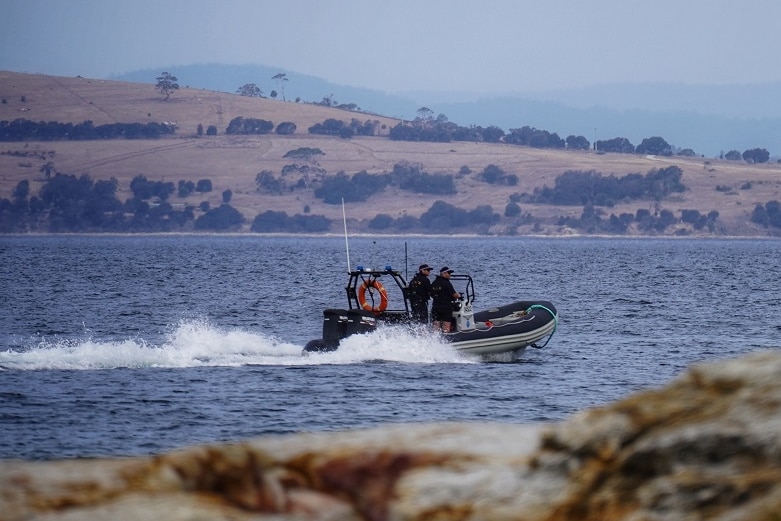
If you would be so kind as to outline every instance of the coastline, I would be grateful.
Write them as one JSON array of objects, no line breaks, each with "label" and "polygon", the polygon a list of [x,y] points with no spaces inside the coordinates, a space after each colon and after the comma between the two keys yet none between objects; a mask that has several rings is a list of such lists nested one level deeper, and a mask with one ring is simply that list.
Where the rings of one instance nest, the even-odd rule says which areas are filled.
[{"label": "coastline", "polygon": [[[529,240],[551,239],[555,240],[584,239],[615,240],[672,240],[676,241],[697,240],[756,240],[781,241],[781,235],[708,235],[704,234],[694,235],[624,235],[602,234],[558,234],[550,235],[528,234],[501,235],[497,234],[486,235],[480,234],[402,234],[390,233],[386,234],[360,232],[347,234],[347,238],[386,239],[446,239],[450,238],[465,239],[494,240],[520,239]],[[327,233],[318,234],[306,233],[269,233],[247,232],[147,232],[131,233],[103,232],[37,232],[0,234],[0,239],[8,237],[14,238],[31,237],[105,237],[128,238],[161,237],[230,237],[267,238],[301,238],[305,239],[328,238],[344,238],[345,234]]]}]

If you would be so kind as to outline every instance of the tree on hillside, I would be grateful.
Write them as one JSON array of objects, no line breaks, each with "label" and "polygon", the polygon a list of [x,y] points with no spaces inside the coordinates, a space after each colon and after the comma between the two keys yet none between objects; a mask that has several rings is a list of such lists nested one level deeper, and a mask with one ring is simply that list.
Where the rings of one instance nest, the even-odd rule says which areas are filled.
[{"label": "tree on hillside", "polygon": [[285,73],[278,73],[271,78],[276,81],[280,90],[282,94],[283,101],[286,101],[284,91],[284,83],[288,81],[289,81]]},{"label": "tree on hillside", "polygon": [[559,148],[563,149],[566,145],[565,140],[559,137],[557,133],[552,133],[546,130],[541,130],[528,126],[517,129],[510,129],[510,132],[504,138],[505,143],[542,148]]},{"label": "tree on hillside", "polygon": [[329,107],[335,106],[337,102],[334,98],[334,94],[332,92],[329,96],[325,96],[323,97],[321,102],[318,103],[319,105]]},{"label": "tree on hillside", "polygon": [[515,182],[508,180],[508,176],[504,170],[496,165],[490,164],[485,167],[479,177],[482,180],[490,184],[504,184],[513,185],[517,183],[517,175],[515,178]]},{"label": "tree on hillside", "polygon": [[574,150],[589,150],[590,146],[591,146],[588,140],[582,135],[578,136],[572,135],[568,135],[565,141],[567,149]]},{"label": "tree on hillside", "polygon": [[238,229],[245,219],[243,215],[237,210],[227,203],[223,203],[218,207],[207,211],[195,221],[194,226],[195,230],[210,230],[223,231],[231,229]]},{"label": "tree on hillside", "polygon": [[156,78],[157,82],[155,89],[159,91],[166,101],[170,98],[170,96],[174,91],[179,89],[178,79],[174,76],[167,72],[163,72],[160,76]]},{"label": "tree on hillside", "polygon": [[326,155],[320,148],[301,147],[300,148],[288,151],[283,157],[293,159],[294,164],[283,168],[283,175],[289,171],[294,170],[303,174],[303,179],[305,186],[309,187],[311,181],[310,174],[314,174],[320,178],[324,178],[326,173],[325,169],[320,166],[318,160]]},{"label": "tree on hillside", "polygon": [[319,148],[301,147],[296,149],[288,151],[283,157],[284,158],[300,159],[306,162],[316,162],[318,157],[327,155]]},{"label": "tree on hillside", "polygon": [[500,143],[502,139],[506,133],[502,129],[496,126],[492,125],[482,130],[482,136],[484,141],[491,143]]},{"label": "tree on hillside", "polygon": [[621,137],[617,137],[609,140],[600,140],[596,141],[596,150],[600,152],[629,153],[635,153],[635,146],[626,138]]},{"label": "tree on hillside", "polygon": [[255,118],[246,118],[239,116],[240,117],[233,118],[226,129],[226,134],[242,134],[246,135],[253,134],[266,134],[272,131],[274,127],[273,122],[266,120]]},{"label": "tree on hillside", "polygon": [[636,148],[636,153],[641,154],[671,156],[672,154],[672,147],[661,137],[656,136],[656,137],[645,138]]},{"label": "tree on hillside", "polygon": [[769,153],[766,149],[760,148],[753,148],[755,149],[750,149],[743,152],[742,156],[745,161],[752,164],[757,163],[763,163],[768,162],[769,158]]},{"label": "tree on hillside", "polygon": [[280,135],[291,135],[295,133],[297,127],[295,123],[287,121],[281,123],[277,125],[275,132]]},{"label": "tree on hillside", "polygon": [[253,83],[249,83],[242,86],[237,89],[236,93],[242,96],[249,97],[263,97],[263,93],[261,89],[257,85]]},{"label": "tree on hillside", "polygon": [[434,111],[429,108],[424,106],[417,110],[417,116],[414,122],[418,127],[428,128],[432,126],[434,118]]},{"label": "tree on hillside", "polygon": [[469,215],[467,211],[440,200],[436,200],[431,207],[420,216],[420,223],[429,229],[444,230],[465,226],[469,223]]}]

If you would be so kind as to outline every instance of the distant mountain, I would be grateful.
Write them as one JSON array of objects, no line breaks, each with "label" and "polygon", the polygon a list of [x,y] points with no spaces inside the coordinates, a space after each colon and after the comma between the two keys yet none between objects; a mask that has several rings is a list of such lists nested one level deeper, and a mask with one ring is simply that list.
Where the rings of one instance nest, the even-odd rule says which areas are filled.
[{"label": "distant mountain", "polygon": [[536,92],[527,94],[528,99],[543,101],[563,102],[572,107],[579,108],[604,107],[621,111],[642,110],[653,112],[692,112],[708,115],[715,115],[748,119],[781,118],[781,104],[778,99],[781,94],[781,82],[739,85],[694,85],[675,83],[648,82],[650,83],[620,83],[546,92]]},{"label": "distant mountain", "polygon": [[733,149],[741,151],[752,148],[765,148],[774,156],[781,154],[781,83],[720,86],[685,85],[672,83],[614,84],[575,89],[484,97],[477,93],[413,91],[395,94],[368,89],[334,84],[319,78],[268,66],[246,65],[200,64],[137,71],[116,76],[110,79],[154,84],[162,69],[178,76],[182,85],[210,90],[233,93],[243,84],[254,83],[268,96],[274,89],[282,96],[280,86],[271,78],[278,73],[286,74],[285,99],[318,102],[331,95],[337,103],[353,103],[367,112],[405,119],[415,118],[417,109],[424,106],[460,125],[495,125],[506,131],[526,125],[558,133],[563,139],[571,134],[585,136],[589,141],[626,137],[636,146],[646,137],[660,136],[676,148],[692,148],[697,154],[713,157]]},{"label": "distant mountain", "polygon": [[637,109],[621,110],[600,107],[578,108],[559,103],[513,98],[494,98],[465,103],[454,103],[444,104],[432,110],[446,114],[448,118],[462,125],[496,125],[505,130],[526,125],[558,133],[563,138],[572,135],[582,135],[591,142],[625,136],[636,146],[646,137],[660,136],[673,146],[681,149],[690,148],[698,154],[710,157],[716,157],[733,149],[741,151],[752,148],[765,148],[773,154],[781,153],[781,118],[749,119],[684,111],[657,112]]},{"label": "distant mountain", "polygon": [[[402,94],[462,125],[497,125],[506,131],[526,125],[558,133],[563,138],[571,134],[584,136],[590,141],[624,136],[637,146],[645,137],[661,136],[674,147],[692,149],[699,154],[713,157],[733,149],[741,151],[751,148],[765,148],[775,155],[781,154],[781,83],[749,85],[716,85],[710,86],[663,83],[629,84],[625,83],[546,92],[535,92],[488,97],[470,93],[450,93],[445,97],[432,92],[408,92]],[[443,103],[427,104],[436,99],[448,99]]]}]

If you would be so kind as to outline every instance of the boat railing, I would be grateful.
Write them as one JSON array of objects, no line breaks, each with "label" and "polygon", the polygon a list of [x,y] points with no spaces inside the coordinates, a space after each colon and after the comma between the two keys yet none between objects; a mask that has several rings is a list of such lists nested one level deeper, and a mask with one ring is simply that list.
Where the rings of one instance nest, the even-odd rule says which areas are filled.
[{"label": "boat railing", "polygon": [[350,272],[346,290],[349,309],[362,309],[373,312],[377,315],[391,316],[395,314],[408,314],[410,309],[407,284],[402,274],[388,266],[383,269],[366,268],[359,266],[354,270]]}]

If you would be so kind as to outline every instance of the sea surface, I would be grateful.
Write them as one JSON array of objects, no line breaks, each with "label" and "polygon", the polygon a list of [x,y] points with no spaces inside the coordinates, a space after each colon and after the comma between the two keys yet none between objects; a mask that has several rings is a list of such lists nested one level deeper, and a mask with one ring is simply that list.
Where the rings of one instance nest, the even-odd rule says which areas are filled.
[{"label": "sea surface", "polygon": [[[0,236],[0,458],[40,459],[155,454],[195,444],[229,441],[270,434],[351,429],[400,422],[464,421],[526,423],[561,421],[582,409],[606,404],[638,391],[663,386],[691,365],[781,346],[781,288],[778,277],[781,241],[773,240],[410,237],[406,238],[211,236]],[[348,266],[393,267],[412,276],[419,263],[450,267],[474,277],[478,310],[517,300],[550,299],[559,309],[558,329],[544,349],[527,349],[519,361],[495,364],[461,356],[435,337],[400,327],[351,338],[337,352],[302,356],[305,342],[321,336],[323,308],[344,306]]]}]

